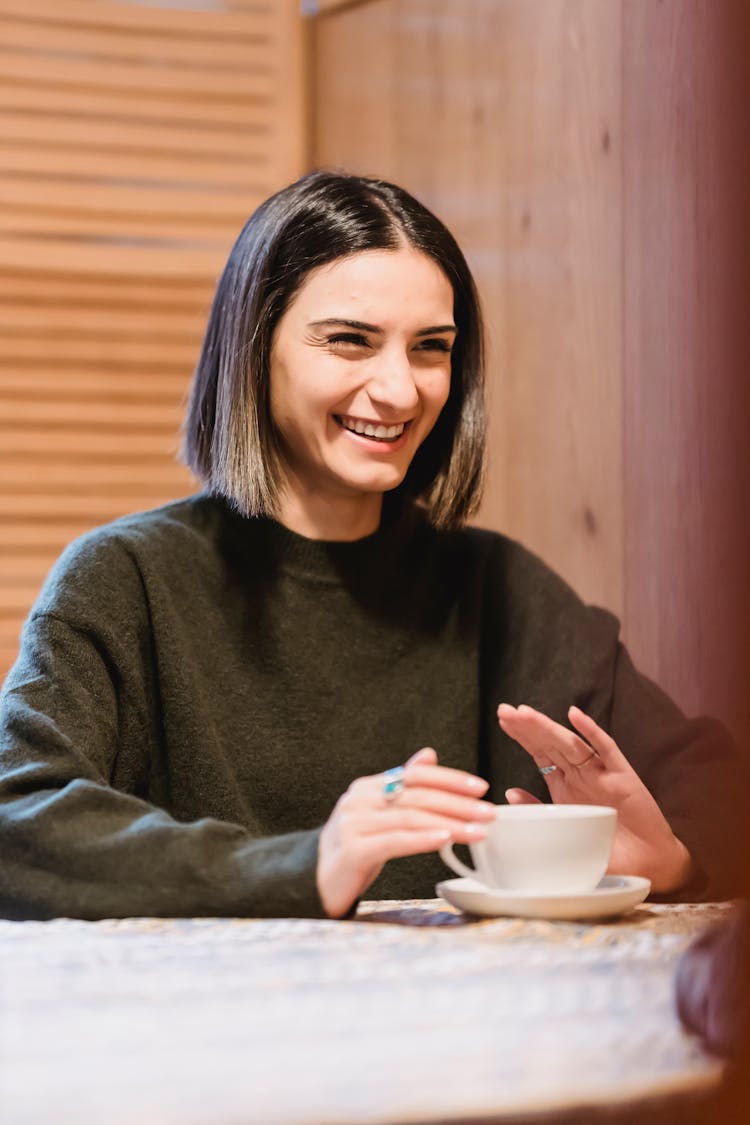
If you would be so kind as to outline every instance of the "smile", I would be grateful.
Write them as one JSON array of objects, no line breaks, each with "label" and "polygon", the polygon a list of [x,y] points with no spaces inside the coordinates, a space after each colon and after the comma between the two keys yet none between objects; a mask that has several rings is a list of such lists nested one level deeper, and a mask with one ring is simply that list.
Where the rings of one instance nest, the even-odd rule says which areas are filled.
[{"label": "smile", "polygon": [[335,420],[343,428],[349,431],[369,438],[373,440],[385,442],[395,442],[401,437],[410,422],[404,422],[388,425],[366,421],[349,416],[334,415]]}]

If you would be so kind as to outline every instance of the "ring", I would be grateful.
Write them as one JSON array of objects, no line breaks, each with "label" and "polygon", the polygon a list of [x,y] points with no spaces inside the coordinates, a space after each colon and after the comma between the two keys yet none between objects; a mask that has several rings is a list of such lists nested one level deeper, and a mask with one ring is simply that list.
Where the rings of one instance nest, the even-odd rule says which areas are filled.
[{"label": "ring", "polygon": [[404,787],[404,778],[405,770],[404,766],[397,766],[383,772],[383,786],[382,788],[384,800],[389,803],[395,800]]},{"label": "ring", "polygon": [[557,770],[559,768],[553,764],[543,767],[538,767],[539,771],[541,775],[545,776]]},{"label": "ring", "polygon": [[589,754],[579,763],[570,763],[574,768],[578,769],[589,762],[593,757],[598,757],[595,750],[591,749]]}]

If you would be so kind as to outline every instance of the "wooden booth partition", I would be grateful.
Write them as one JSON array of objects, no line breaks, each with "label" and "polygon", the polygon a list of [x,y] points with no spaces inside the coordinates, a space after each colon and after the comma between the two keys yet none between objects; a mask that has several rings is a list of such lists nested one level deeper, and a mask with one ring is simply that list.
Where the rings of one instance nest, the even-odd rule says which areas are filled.
[{"label": "wooden booth partition", "polygon": [[479,521],[520,539],[550,562],[587,600],[607,606],[622,618],[626,639],[639,665],[661,682],[690,713],[707,709],[733,720],[736,710],[727,670],[727,625],[733,599],[726,597],[728,458],[726,278],[733,250],[726,187],[732,170],[727,148],[728,67],[735,2],[630,0],[374,0],[353,4],[328,1],[313,21],[314,162],[384,176],[405,185],[443,217],[465,248],[483,296],[490,337],[490,460],[487,496]]},{"label": "wooden booth partition", "polygon": [[175,462],[183,404],[217,274],[243,221],[260,200],[305,169],[302,26],[297,0],[202,0],[182,5],[150,5],[124,0],[0,0],[0,663],[0,682],[15,656],[20,626],[52,561],[76,534],[129,511],[153,506],[195,489],[189,473]]}]

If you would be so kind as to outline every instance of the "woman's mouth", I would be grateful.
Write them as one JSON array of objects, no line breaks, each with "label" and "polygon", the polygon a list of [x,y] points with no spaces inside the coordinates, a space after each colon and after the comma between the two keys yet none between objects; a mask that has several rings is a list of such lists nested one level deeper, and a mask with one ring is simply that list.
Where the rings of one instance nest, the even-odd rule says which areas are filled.
[{"label": "woman's mouth", "polygon": [[396,423],[389,425],[380,422],[376,422],[343,415],[333,415],[338,425],[349,432],[376,442],[381,442],[385,444],[393,444],[399,441],[406,429],[410,425],[410,421]]}]

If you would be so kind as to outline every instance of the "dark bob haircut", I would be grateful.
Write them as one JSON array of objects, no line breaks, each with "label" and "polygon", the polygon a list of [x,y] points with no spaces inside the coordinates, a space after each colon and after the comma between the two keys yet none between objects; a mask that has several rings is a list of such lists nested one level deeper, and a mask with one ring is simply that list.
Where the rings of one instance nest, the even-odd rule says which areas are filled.
[{"label": "dark bob haircut", "polygon": [[248,219],[231,252],[216,291],[190,394],[184,434],[183,458],[211,493],[225,497],[243,516],[274,515],[278,507],[283,461],[279,436],[270,411],[270,356],[275,327],[311,270],[364,250],[396,250],[406,243],[433,259],[450,281],[454,296],[454,315],[458,332],[453,351],[450,396],[434,427],[418,451],[397,491],[422,503],[434,527],[456,528],[477,508],[482,482],[486,424],[483,388],[483,334],[478,295],[469,267],[453,236],[432,213],[404,190],[384,181],[333,171],[314,171],[270,197]]}]

